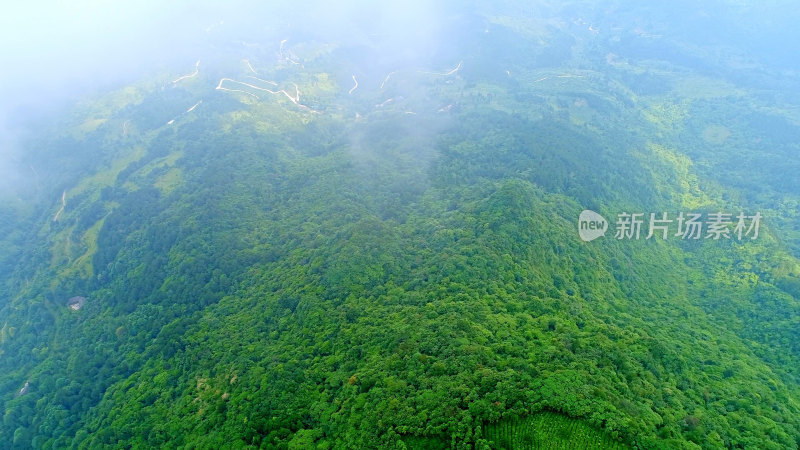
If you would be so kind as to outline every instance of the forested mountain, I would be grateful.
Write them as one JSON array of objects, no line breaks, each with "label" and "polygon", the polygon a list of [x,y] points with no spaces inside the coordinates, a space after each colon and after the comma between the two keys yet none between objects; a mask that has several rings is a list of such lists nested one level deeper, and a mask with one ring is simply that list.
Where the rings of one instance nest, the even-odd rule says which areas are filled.
[{"label": "forested mountain", "polygon": [[[16,181],[0,191],[0,448],[460,448],[796,449],[800,443],[800,119],[797,63],[772,44],[789,22],[735,2],[638,6],[613,2],[524,4],[508,1],[443,7],[440,19],[400,43],[378,23],[350,35],[297,27],[270,29],[259,42],[224,41],[198,49],[197,64],[175,62],[130,83],[97,90],[58,112],[17,118]],[[705,227],[697,237],[679,233],[692,213],[710,221],[718,213],[730,215],[721,237]],[[579,215],[591,209],[609,222],[605,235],[586,243],[579,235]],[[619,231],[626,214],[642,214],[641,236]],[[670,219],[666,233],[650,227],[654,219]]]}]

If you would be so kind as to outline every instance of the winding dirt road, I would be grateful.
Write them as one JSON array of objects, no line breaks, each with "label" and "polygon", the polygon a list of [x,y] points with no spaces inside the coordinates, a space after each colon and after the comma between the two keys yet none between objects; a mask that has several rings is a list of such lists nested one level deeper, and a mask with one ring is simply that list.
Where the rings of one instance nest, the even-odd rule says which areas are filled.
[{"label": "winding dirt road", "polygon": [[202,104],[203,100],[201,100],[198,102],[193,106],[188,109],[185,113],[188,113],[192,111],[196,108],[201,104]]},{"label": "winding dirt road", "polygon": [[434,75],[443,76],[447,76],[452,75],[459,71],[462,67],[464,61],[460,61],[457,66],[453,69],[447,72],[441,73],[437,72],[417,71],[420,73]]},{"label": "winding dirt road", "polygon": [[388,82],[391,76],[397,72],[390,72],[385,78],[381,84],[380,89],[382,90],[387,82]]},{"label": "winding dirt road", "polygon": [[[216,88],[218,90],[222,90],[232,92],[240,92],[252,96],[259,100],[258,96],[250,92],[238,89],[232,89],[226,88],[222,86],[224,81],[229,81],[235,83],[243,84],[249,86],[254,87],[254,86],[228,78],[222,78]],[[258,89],[267,90],[260,88],[256,87],[254,88]]]},{"label": "winding dirt road", "polygon": [[56,222],[64,210],[66,205],[66,191],[64,190],[62,194],[62,206],[53,219],[54,222]]},{"label": "winding dirt road", "polygon": [[182,80],[195,77],[199,72],[199,68],[200,60],[198,60],[195,65],[195,70],[192,74],[182,76],[171,82],[174,84],[181,81]]},{"label": "winding dirt road", "polygon": [[[261,99],[257,95],[245,90],[238,89],[234,89],[223,87],[223,83],[227,81],[245,86],[261,91],[267,92],[274,95],[278,95],[283,94],[293,103],[301,109],[307,111],[317,114],[320,114],[320,112],[300,103],[300,93],[298,85],[294,83],[292,83],[295,88],[295,94],[293,95],[283,89],[278,91],[273,91],[273,90],[230,78],[222,78],[216,89],[234,92],[240,92],[254,97],[259,100]],[[272,85],[277,86],[277,83],[270,81],[261,79],[254,77],[248,77]]]}]

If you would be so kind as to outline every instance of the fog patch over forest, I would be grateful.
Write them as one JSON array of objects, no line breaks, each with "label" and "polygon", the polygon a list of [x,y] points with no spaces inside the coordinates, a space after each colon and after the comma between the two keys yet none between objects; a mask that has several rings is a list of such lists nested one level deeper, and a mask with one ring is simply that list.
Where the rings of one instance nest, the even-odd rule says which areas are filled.
[{"label": "fog patch over forest", "polygon": [[156,2],[110,2],[95,0],[84,0],[76,2],[50,1],[18,2],[8,6],[0,21],[0,44],[5,50],[0,56],[0,64],[4,69],[0,75],[0,189],[6,189],[30,181],[34,161],[23,151],[26,128],[34,131],[54,121],[57,115],[86,96],[127,85],[154,71],[175,73],[201,60],[203,70],[214,70],[214,65],[223,61],[251,57],[253,52],[277,51],[282,39],[290,46],[298,42],[335,42],[353,51],[359,67],[352,69],[377,79],[392,70],[418,70],[434,63],[442,67],[452,61],[435,61],[437,49],[454,36],[446,35],[444,3],[435,4],[418,0],[412,2],[377,4],[363,0],[331,3],[315,0],[300,2],[255,2],[248,0],[228,2]]}]

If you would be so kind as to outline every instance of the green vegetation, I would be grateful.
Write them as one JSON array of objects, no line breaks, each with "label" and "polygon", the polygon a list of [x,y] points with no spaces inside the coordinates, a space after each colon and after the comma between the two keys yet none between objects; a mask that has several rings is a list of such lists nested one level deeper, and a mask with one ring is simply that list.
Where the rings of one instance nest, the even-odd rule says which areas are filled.
[{"label": "green vegetation", "polygon": [[[512,13],[479,20],[491,33],[466,34],[442,52],[436,70],[463,59],[463,69],[449,76],[397,72],[384,90],[377,89],[386,74],[362,77],[360,89],[348,95],[359,49],[343,43],[298,43],[297,54],[311,55],[302,66],[254,60],[262,78],[279,80],[287,90],[297,81],[305,110],[283,96],[216,91],[219,75],[244,78],[247,68],[219,66],[185,84],[143,83],[93,100],[27,142],[27,163],[42,175],[30,202],[3,202],[0,210],[0,441],[9,448],[426,448],[791,449],[800,443],[800,199],[795,167],[800,131],[789,105],[764,102],[764,92],[732,87],[732,80],[689,80],[680,61],[653,62],[626,45],[634,31],[618,31],[621,41],[556,21],[517,21]],[[599,212],[613,223],[620,212],[761,212],[765,217],[758,240],[615,240],[612,232],[589,244],[577,238],[577,217],[584,208]],[[67,309],[66,301],[77,294],[88,299],[79,311]],[[653,87],[642,73],[665,81]],[[66,208],[53,220],[66,190]],[[626,63],[611,64],[610,51]]]},{"label": "green vegetation", "polygon": [[626,450],[628,446],[620,443],[607,434],[590,427],[583,423],[554,413],[544,412],[518,420],[507,420],[486,426],[484,430],[485,438],[493,448],[534,449],[562,449],[566,450],[579,448],[586,449],[603,449]]}]

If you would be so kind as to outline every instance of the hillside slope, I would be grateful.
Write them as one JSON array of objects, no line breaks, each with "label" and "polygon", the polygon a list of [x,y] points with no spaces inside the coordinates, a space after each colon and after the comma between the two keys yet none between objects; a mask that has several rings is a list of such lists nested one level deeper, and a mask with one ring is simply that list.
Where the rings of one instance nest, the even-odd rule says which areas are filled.
[{"label": "hillside slope", "polygon": [[[632,27],[616,29],[591,16],[570,22],[538,19],[511,10],[505,15],[470,15],[453,18],[454,44],[436,50],[425,65],[391,72],[352,42],[269,43],[244,61],[233,57],[170,72],[85,101],[29,140],[26,161],[42,175],[28,202],[5,201],[0,212],[2,285],[0,302],[0,440],[16,448],[183,447],[214,448],[389,448],[446,445],[456,448],[497,448],[501,426],[547,415],[571,418],[624,444],[641,448],[797,448],[800,438],[800,280],[797,178],[792,176],[799,133],[795,108],[749,86],[764,79],[790,84],[781,72],[760,69],[726,78],[727,60],[708,58],[703,68],[685,66],[690,51],[679,37],[659,40]],[[744,213],[764,216],[758,239],[684,239],[671,233],[667,239],[615,239],[613,230],[594,242],[580,241],[577,220],[584,208],[600,212],[613,227],[620,213]],[[662,60],[641,56],[647,46],[659,46]],[[74,295],[87,298],[78,311],[66,306]]]}]

